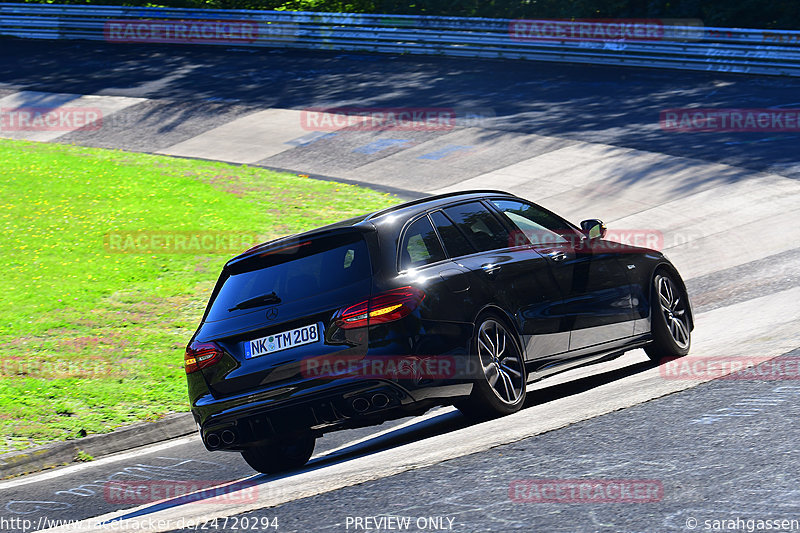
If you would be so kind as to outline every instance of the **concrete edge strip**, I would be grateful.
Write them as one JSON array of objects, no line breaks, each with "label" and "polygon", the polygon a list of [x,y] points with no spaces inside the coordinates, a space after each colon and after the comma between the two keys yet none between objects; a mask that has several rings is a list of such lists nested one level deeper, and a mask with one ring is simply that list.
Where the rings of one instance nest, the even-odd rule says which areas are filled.
[{"label": "concrete edge strip", "polygon": [[110,433],[93,435],[84,438],[55,443],[0,455],[0,479],[39,471],[75,462],[80,451],[96,458],[149,445],[191,434],[196,431],[196,425],[190,413],[173,413],[155,422],[143,422],[120,428]]}]

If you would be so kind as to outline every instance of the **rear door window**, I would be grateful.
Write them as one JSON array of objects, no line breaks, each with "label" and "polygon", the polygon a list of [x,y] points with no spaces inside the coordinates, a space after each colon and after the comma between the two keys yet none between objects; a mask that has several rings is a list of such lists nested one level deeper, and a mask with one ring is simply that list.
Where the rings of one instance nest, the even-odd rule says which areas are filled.
[{"label": "rear door window", "polygon": [[445,250],[450,258],[472,254],[476,251],[470,244],[462,233],[448,217],[441,211],[431,212],[431,218],[444,244]]},{"label": "rear door window", "polygon": [[438,238],[427,216],[423,216],[408,226],[404,234],[400,249],[400,271],[412,268],[417,268],[432,263],[444,260],[445,255]]},{"label": "rear door window", "polygon": [[445,214],[453,221],[466,237],[470,244],[478,251],[486,251],[511,247],[510,234],[494,215],[481,202],[471,202],[450,207],[444,209]]}]

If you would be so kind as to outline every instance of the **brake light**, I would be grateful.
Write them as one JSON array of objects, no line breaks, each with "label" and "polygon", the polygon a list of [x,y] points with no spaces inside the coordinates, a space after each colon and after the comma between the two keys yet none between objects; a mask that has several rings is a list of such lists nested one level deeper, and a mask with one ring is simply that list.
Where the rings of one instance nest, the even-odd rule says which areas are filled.
[{"label": "brake light", "polygon": [[202,343],[194,341],[187,346],[185,354],[185,373],[189,374],[201,369],[217,363],[221,358],[223,354],[223,349],[213,342]]},{"label": "brake light", "polygon": [[401,319],[414,311],[426,296],[422,290],[409,286],[383,292],[369,299],[343,309],[338,314],[338,325],[345,329],[349,329],[390,322]]},{"label": "brake light", "polygon": [[302,248],[311,244],[311,241],[304,241],[306,242],[297,243],[264,252],[258,255],[263,257],[265,256],[277,254],[286,254],[297,253],[301,247]]}]

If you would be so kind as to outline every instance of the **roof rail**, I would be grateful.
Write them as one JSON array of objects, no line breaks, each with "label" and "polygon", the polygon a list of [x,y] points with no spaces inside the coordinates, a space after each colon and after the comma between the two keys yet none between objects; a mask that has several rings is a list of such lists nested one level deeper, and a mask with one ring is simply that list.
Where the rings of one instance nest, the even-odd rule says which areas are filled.
[{"label": "roof rail", "polygon": [[402,209],[435,200],[459,196],[463,196],[475,194],[501,194],[511,196],[517,196],[505,191],[486,189],[487,190],[480,189],[478,190],[469,190],[453,192],[429,196],[414,200],[378,211],[369,215],[365,220],[371,220],[377,217]]}]

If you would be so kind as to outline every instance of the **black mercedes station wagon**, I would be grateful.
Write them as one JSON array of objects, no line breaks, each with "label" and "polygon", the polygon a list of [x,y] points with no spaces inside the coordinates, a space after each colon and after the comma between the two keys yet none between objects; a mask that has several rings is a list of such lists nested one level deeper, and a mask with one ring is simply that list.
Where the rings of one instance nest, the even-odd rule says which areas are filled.
[{"label": "black mercedes station wagon", "polygon": [[329,431],[366,426],[421,413],[436,405],[454,405],[469,417],[480,419],[517,412],[526,400],[526,383],[579,366],[608,360],[635,348],[643,348],[653,360],[687,355],[694,318],[683,281],[673,265],[658,251],[607,241],[604,223],[593,218],[576,226],[534,203],[501,191],[469,191],[426,198],[256,246],[226,263],[198,328],[186,349],[185,364],[191,408],[207,450],[239,451],[254,470],[270,473],[301,467],[311,456],[316,438]]}]

